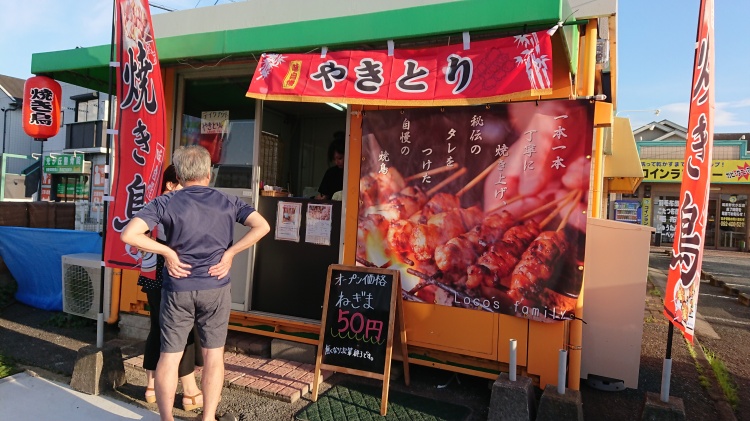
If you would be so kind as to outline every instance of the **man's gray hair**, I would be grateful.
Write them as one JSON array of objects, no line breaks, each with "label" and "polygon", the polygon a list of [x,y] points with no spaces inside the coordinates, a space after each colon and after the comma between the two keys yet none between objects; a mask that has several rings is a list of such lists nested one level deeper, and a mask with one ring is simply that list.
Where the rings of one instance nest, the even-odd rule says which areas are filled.
[{"label": "man's gray hair", "polygon": [[182,146],[175,151],[172,158],[178,180],[182,183],[201,180],[210,175],[211,171],[211,158],[209,152],[203,147],[198,145]]}]

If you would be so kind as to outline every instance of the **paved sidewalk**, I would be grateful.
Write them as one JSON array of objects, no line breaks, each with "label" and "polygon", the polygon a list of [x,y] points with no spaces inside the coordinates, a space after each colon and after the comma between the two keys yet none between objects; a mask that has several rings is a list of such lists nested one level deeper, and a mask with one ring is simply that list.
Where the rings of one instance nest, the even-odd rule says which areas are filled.
[{"label": "paved sidewalk", "polygon": [[113,421],[132,420],[159,421],[159,415],[143,408],[102,395],[94,396],[72,390],[69,385],[52,381],[33,375],[28,372],[23,372],[0,380],[0,420],[65,420],[88,421]]}]

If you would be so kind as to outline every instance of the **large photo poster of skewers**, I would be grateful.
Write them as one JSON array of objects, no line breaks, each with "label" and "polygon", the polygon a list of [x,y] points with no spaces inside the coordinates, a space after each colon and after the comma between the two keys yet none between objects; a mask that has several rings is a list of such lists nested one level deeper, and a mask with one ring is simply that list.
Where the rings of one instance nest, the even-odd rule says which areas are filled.
[{"label": "large photo poster of skewers", "polygon": [[404,300],[506,314],[541,321],[552,322],[571,318],[582,286],[593,130],[593,104],[586,100],[561,100],[468,107],[365,111],[362,125],[362,164],[360,178],[360,202],[358,214],[357,261],[358,265],[396,269],[401,272]]}]

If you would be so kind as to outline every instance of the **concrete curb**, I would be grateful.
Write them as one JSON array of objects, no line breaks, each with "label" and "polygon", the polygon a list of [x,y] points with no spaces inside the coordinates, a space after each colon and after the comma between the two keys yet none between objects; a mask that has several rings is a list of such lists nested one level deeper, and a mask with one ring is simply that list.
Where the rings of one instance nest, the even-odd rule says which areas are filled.
[{"label": "concrete curb", "polygon": [[731,296],[738,296],[740,291],[736,288],[731,286],[724,283],[722,287],[725,294]]},{"label": "concrete curb", "polygon": [[709,274],[708,278],[709,280],[709,284],[712,286],[718,286],[718,279],[714,276]]},{"label": "concrete curb", "polygon": [[727,285],[726,282],[709,273],[702,272],[701,279],[708,279],[710,285],[715,286],[722,288],[723,293],[731,297],[737,297],[739,304],[745,306],[750,306],[750,294],[741,292],[738,288]]}]

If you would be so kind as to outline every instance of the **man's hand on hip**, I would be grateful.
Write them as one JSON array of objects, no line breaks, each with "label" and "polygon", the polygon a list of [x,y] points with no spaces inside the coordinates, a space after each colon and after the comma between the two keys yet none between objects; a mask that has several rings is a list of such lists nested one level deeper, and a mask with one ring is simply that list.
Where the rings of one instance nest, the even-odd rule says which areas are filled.
[{"label": "man's hand on hip", "polygon": [[232,262],[234,255],[229,252],[225,252],[222,257],[219,263],[209,268],[208,273],[211,276],[216,276],[219,280],[225,278],[229,273],[231,269]]},{"label": "man's hand on hip", "polygon": [[190,271],[188,270],[192,267],[189,264],[181,262],[175,251],[171,251],[171,253],[167,253],[164,255],[165,261],[165,265],[167,269],[170,276],[177,279],[186,277],[190,275]]}]

